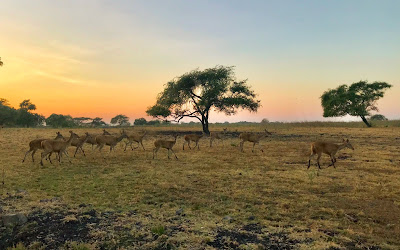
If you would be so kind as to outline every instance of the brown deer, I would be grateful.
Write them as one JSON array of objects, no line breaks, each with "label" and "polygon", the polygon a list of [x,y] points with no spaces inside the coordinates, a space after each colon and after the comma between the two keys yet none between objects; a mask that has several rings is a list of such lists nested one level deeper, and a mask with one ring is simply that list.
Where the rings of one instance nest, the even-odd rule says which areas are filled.
[{"label": "brown deer", "polygon": [[191,141],[195,142],[195,147],[193,148],[196,148],[196,146],[199,150],[199,144],[198,144],[200,139],[204,136],[204,131],[201,135],[195,134],[189,134],[184,136],[184,140],[185,140],[183,144],[183,151],[184,149],[185,144],[187,144],[190,150],[191,149],[193,149],[190,147],[190,143]]},{"label": "brown deer", "polygon": [[263,138],[267,136],[273,134],[269,132],[265,128],[264,133],[251,133],[245,132],[240,134],[239,137],[241,140],[240,144],[240,148],[241,152],[244,152],[243,146],[246,141],[252,142],[253,144],[252,152],[254,152],[254,148],[256,144],[259,144],[259,141]]},{"label": "brown deer", "polygon": [[[32,152],[32,162],[34,162],[34,156],[37,150],[41,150],[42,149],[41,144],[42,140],[43,141],[47,139],[36,139],[29,142],[29,150],[26,152],[24,157],[22,161],[23,163],[25,160],[27,155],[31,152]],[[54,140],[64,140],[65,142],[65,139],[60,132],[56,132],[57,135],[56,136]]]},{"label": "brown deer", "polygon": [[227,130],[227,128],[225,128],[224,127],[223,132],[210,132],[210,147],[212,147],[212,144],[214,140],[218,139],[222,141],[222,145],[224,146],[224,143],[223,143]]},{"label": "brown deer", "polygon": [[337,152],[345,148],[349,148],[353,150],[354,150],[353,146],[351,144],[347,138],[347,140],[343,139],[343,143],[341,144],[337,144],[329,142],[318,141],[311,144],[311,154],[309,157],[308,168],[306,169],[310,168],[311,160],[312,157],[317,154],[318,155],[317,162],[319,169],[321,169],[320,164],[320,162],[321,154],[324,153],[330,156],[332,164],[328,165],[330,166],[333,165],[335,169],[336,168],[335,166],[336,158],[335,156]]},{"label": "brown deer", "polygon": [[71,146],[77,147],[76,148],[74,155],[74,158],[79,149],[81,150],[84,156],[86,156],[84,151],[83,148],[84,143],[89,139],[93,138],[92,137],[87,131],[85,134],[86,135],[79,137],[81,138],[76,138],[72,140]]},{"label": "brown deer", "polygon": [[134,149],[132,145],[133,142],[137,142],[137,144],[138,144],[136,148],[140,147],[139,146],[139,143],[142,147],[144,151],[145,149],[143,145],[142,141],[144,137],[147,133],[147,131],[145,131],[142,135],[139,135],[135,134],[127,136],[128,142],[126,142],[126,143],[124,151],[126,151],[128,145],[130,145],[130,146],[133,152]]},{"label": "brown deer", "polygon": [[[58,154],[58,159],[60,164],[61,162],[61,158],[62,154],[63,154],[68,157],[69,162],[71,163],[71,161],[67,153],[66,152],[67,149],[71,144],[74,138],[79,138],[79,136],[72,131],[68,131],[70,132],[70,136],[68,140],[67,141],[53,140],[45,140],[41,142],[41,148],[43,148],[44,152],[42,152],[41,157],[41,164],[43,167],[43,158],[48,155],[49,155],[54,152]],[[48,157],[51,164],[52,164],[51,158],[49,157]]]},{"label": "brown deer", "polygon": [[95,137],[97,145],[98,146],[94,149],[99,149],[99,151],[100,153],[105,144],[106,145],[110,146],[110,153],[113,149],[115,152],[115,147],[122,139],[127,138],[127,135],[124,129],[123,131],[122,129],[121,133],[122,134],[118,137],[111,135],[99,135]]},{"label": "brown deer", "polygon": [[[92,146],[92,152],[94,148],[94,145],[97,145],[96,138],[96,137],[100,135],[98,134],[96,135],[91,135],[91,137],[87,139],[86,143],[91,144]],[[103,134],[101,135],[112,135],[104,129],[103,130]]]},{"label": "brown deer", "polygon": [[178,135],[177,133],[175,136],[174,134],[174,140],[172,141],[168,140],[158,139],[154,142],[155,147],[153,150],[153,159],[155,159],[155,157],[157,154],[157,153],[160,148],[164,148],[168,150],[168,159],[170,159],[170,151],[174,154],[176,159],[178,159],[178,158],[172,149],[175,144],[177,139]]}]

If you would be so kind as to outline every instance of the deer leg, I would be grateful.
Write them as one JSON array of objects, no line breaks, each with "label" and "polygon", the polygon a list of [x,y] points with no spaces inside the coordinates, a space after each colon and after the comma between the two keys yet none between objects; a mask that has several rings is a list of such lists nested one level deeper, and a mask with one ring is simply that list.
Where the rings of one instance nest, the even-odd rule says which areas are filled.
[{"label": "deer leg", "polygon": [[254,147],[255,149],[256,142],[254,142],[253,145],[252,152],[254,152]]},{"label": "deer leg", "polygon": [[41,161],[40,162],[41,166],[45,166],[43,164],[43,159],[45,156],[45,152],[42,152],[41,155]]},{"label": "deer leg", "polygon": [[78,151],[80,147],[78,145],[76,149],[73,157],[75,157],[77,152],[78,152]]},{"label": "deer leg", "polygon": [[171,151],[174,155],[177,160],[178,158],[175,153],[172,149],[173,148],[170,149]]},{"label": "deer leg", "polygon": [[213,139],[211,137],[210,142],[210,147],[212,147],[212,145]]},{"label": "deer leg", "polygon": [[183,151],[184,149],[184,148],[186,141],[183,143]]},{"label": "deer leg", "polygon": [[157,147],[153,149],[153,159],[155,159],[155,157],[157,154],[159,147],[158,149]]},{"label": "deer leg", "polygon": [[[32,150],[30,150],[26,152],[24,157],[22,161],[23,163],[25,161],[26,157]],[[32,156],[32,161],[34,161],[33,157]]]},{"label": "deer leg", "polygon": [[192,149],[190,145],[190,141],[189,139],[188,144],[189,149]]},{"label": "deer leg", "polygon": [[67,156],[67,160],[68,159],[70,163],[72,163],[70,158],[67,152],[68,151],[63,151],[64,155]]},{"label": "deer leg", "polygon": [[169,148],[167,152],[168,156],[168,159],[170,159],[170,150]]},{"label": "deer leg", "polygon": [[[144,151],[145,151],[145,149],[141,140],[140,143],[141,144]],[[138,147],[139,147],[139,146],[138,145]]]},{"label": "deer leg", "polygon": [[321,154],[318,154],[317,161],[317,162],[319,169],[321,169],[320,162]]},{"label": "deer leg", "polygon": [[85,153],[83,149],[83,147],[80,147],[81,150],[84,156],[86,157]]},{"label": "deer leg", "polygon": [[332,164],[334,167],[335,168],[336,168],[335,163],[335,159],[333,155],[331,155],[331,158]]},{"label": "deer leg", "polygon": [[244,147],[244,143],[242,140],[240,143],[240,151],[243,152],[244,152],[243,145]]},{"label": "deer leg", "polygon": [[124,152],[126,151],[127,147],[127,145],[130,143],[126,142]]},{"label": "deer leg", "polygon": [[309,169],[310,168],[311,160],[315,154],[313,153],[311,153],[310,157],[309,155],[308,168],[306,169]]}]

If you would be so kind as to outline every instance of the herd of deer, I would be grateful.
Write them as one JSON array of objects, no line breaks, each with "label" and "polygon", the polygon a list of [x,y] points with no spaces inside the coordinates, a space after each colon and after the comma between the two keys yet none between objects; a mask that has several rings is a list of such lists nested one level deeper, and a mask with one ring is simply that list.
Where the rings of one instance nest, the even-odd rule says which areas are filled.
[{"label": "herd of deer", "polygon": [[[74,158],[79,150],[86,156],[83,147],[85,143],[92,145],[92,151],[95,147],[100,150],[106,145],[110,147],[110,152],[115,151],[115,146],[125,138],[127,139],[124,151],[126,151],[128,144],[134,151],[133,142],[137,143],[137,149],[140,144],[145,151],[142,140],[147,133],[128,135],[125,130],[122,130],[119,136],[112,135],[103,128],[103,134],[90,134],[86,132],[83,136],[79,136],[71,131],[68,139],[64,138],[59,131],[54,139],[36,139],[29,142],[29,149],[26,153],[22,162],[24,162],[28,154],[32,152],[32,160],[34,163],[34,156],[37,150],[43,150],[40,163],[43,167],[43,159],[46,158],[52,163],[51,158],[51,154],[55,153],[60,164],[62,155],[66,155],[70,163],[69,156],[67,152],[68,147],[72,146],[76,147]],[[337,144],[329,142],[318,141],[311,144],[311,153],[309,157],[308,168],[310,167],[312,157],[318,154],[317,164],[321,170],[320,161],[322,153],[329,155],[332,163],[328,166],[335,166],[336,159],[335,155],[340,150],[346,148],[354,149],[348,139],[346,140],[343,139],[343,144]],[[239,147],[241,152],[244,152],[243,147],[245,142],[253,142],[252,153],[257,143],[258,145],[260,140],[272,134],[265,129],[263,133],[245,132],[239,134],[240,143]],[[172,148],[176,143],[178,134],[174,134],[174,140],[157,139],[154,143],[153,160],[156,156],[160,148],[164,148],[168,150],[168,157],[170,160],[170,150],[174,155],[177,160],[178,158]],[[184,136],[183,151],[186,143],[191,150],[190,142],[195,142],[194,148],[199,148],[199,141],[206,134],[202,133],[201,135],[195,134],[188,134]],[[221,140],[223,142],[227,132],[226,128],[221,132],[210,132],[210,146],[211,148],[214,140]]]}]

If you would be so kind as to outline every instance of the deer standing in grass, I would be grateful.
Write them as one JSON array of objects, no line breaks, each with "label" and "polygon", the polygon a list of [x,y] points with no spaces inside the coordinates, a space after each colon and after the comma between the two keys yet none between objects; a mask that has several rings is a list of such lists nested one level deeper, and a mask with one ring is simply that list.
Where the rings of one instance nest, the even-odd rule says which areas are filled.
[{"label": "deer standing in grass", "polygon": [[[24,162],[25,160],[27,155],[31,152],[32,152],[32,162],[34,162],[34,156],[37,150],[41,150],[42,149],[41,144],[42,140],[43,141],[47,139],[36,139],[29,142],[29,149],[25,154],[24,159],[21,161]],[[65,142],[65,139],[60,132],[56,132],[57,135],[54,140],[64,140]]]},{"label": "deer standing in grass", "polygon": [[164,148],[168,150],[168,159],[170,159],[170,151],[174,154],[176,159],[178,159],[178,158],[172,149],[175,144],[177,139],[178,135],[177,133],[175,136],[174,134],[174,140],[172,141],[168,140],[158,139],[154,142],[155,147],[153,150],[153,159],[155,159],[155,157],[157,154],[157,153],[160,148]]},{"label": "deer standing in grass", "polygon": [[210,135],[210,147],[212,147],[212,145],[213,141],[217,139],[221,140],[223,145],[224,145],[223,142],[225,135],[227,131],[227,128],[225,128],[224,127],[223,132],[211,132]]},{"label": "deer standing in grass", "polygon": [[[63,154],[68,157],[69,162],[71,163],[71,161],[67,153],[66,152],[67,148],[71,145],[73,139],[78,138],[80,137],[72,131],[69,131],[71,135],[67,141],[53,140],[45,140],[41,142],[41,147],[43,148],[44,152],[42,152],[41,157],[41,164],[43,167],[43,158],[48,155],[50,156],[53,152],[58,153],[58,158],[60,164],[61,162],[61,158],[62,154]],[[51,158],[49,156],[49,160],[52,165],[52,163]]]},{"label": "deer standing in grass", "polygon": [[86,156],[84,151],[83,148],[84,143],[87,142],[88,139],[92,139],[93,137],[87,132],[86,131],[85,135],[80,137],[81,138],[76,138],[72,140],[71,146],[77,147],[76,148],[74,155],[74,158],[79,149],[81,150],[84,156]]},{"label": "deer standing in grass", "polygon": [[144,151],[145,149],[143,145],[142,141],[144,137],[147,133],[147,131],[146,131],[141,135],[135,134],[127,136],[128,142],[126,142],[126,143],[124,151],[126,151],[128,145],[130,145],[130,146],[133,152],[134,149],[132,145],[133,142],[137,142],[137,144],[138,144],[136,148],[140,147],[139,146],[139,143],[142,147]]},{"label": "deer standing in grass", "polygon": [[329,142],[318,141],[311,144],[311,153],[309,157],[308,168],[306,169],[310,168],[311,160],[311,159],[314,155],[318,155],[317,162],[319,169],[321,169],[320,164],[320,162],[321,154],[324,153],[330,156],[332,162],[329,166],[333,165],[335,169],[336,168],[335,166],[336,158],[335,156],[337,152],[345,148],[349,148],[353,150],[354,150],[353,146],[351,144],[347,138],[347,140],[343,139],[343,143],[341,144],[337,144]]},{"label": "deer standing in grass", "polygon": [[[96,138],[96,137],[100,135],[98,134],[96,135],[91,135],[91,137],[87,139],[86,143],[91,144],[92,146],[92,152],[94,148],[94,145],[97,145]],[[112,135],[104,129],[103,130],[103,134],[101,135]]]},{"label": "deer standing in grass", "polygon": [[121,133],[122,134],[118,137],[111,135],[100,135],[95,137],[97,145],[96,149],[100,149],[99,150],[100,153],[105,144],[106,145],[110,146],[110,153],[113,149],[115,152],[115,147],[122,139],[127,138],[127,135],[124,129],[123,131],[122,129]]},{"label": "deer standing in grass", "polygon": [[[265,129],[264,132],[265,133],[251,133],[245,132],[240,134],[239,137],[241,141],[240,144],[240,148],[241,152],[244,152],[243,146],[246,141],[252,142],[253,144],[252,152],[254,152],[255,145],[258,144],[261,139],[267,136],[272,134]],[[263,151],[262,149],[261,151]]]},{"label": "deer standing in grass", "polygon": [[204,131],[201,135],[193,134],[189,134],[184,136],[184,140],[185,140],[183,144],[183,151],[184,149],[185,144],[187,144],[190,150],[191,149],[193,149],[190,147],[190,143],[191,141],[195,142],[195,147],[193,148],[197,148],[196,147],[199,149],[199,144],[198,144],[200,139],[204,136]]}]

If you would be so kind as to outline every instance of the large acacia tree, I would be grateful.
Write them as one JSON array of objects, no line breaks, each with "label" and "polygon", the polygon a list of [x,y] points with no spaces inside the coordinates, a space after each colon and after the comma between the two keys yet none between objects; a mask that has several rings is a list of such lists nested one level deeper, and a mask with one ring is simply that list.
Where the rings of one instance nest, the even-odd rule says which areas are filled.
[{"label": "large acacia tree", "polygon": [[193,118],[197,119],[201,122],[204,132],[208,134],[209,115],[212,110],[230,115],[235,114],[240,109],[246,109],[255,113],[260,106],[260,101],[256,99],[256,95],[247,84],[247,80],[237,81],[234,72],[234,67],[218,66],[201,71],[197,69],[180,76],[165,84],[164,91],[159,94],[155,105],[147,109],[147,114],[154,117],[167,120],[170,116],[174,121],[178,122],[185,117]]},{"label": "large acacia tree", "polygon": [[324,111],[323,116],[326,117],[338,117],[347,115],[355,116],[359,116],[368,127],[372,127],[366,118],[366,116],[371,116],[370,111],[378,111],[376,104],[378,99],[384,96],[385,90],[392,87],[391,85],[385,82],[377,82],[369,83],[366,81],[360,81],[349,86],[345,85],[342,85],[335,89],[326,90],[321,97],[321,103]]}]

